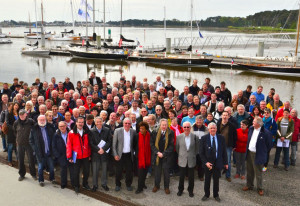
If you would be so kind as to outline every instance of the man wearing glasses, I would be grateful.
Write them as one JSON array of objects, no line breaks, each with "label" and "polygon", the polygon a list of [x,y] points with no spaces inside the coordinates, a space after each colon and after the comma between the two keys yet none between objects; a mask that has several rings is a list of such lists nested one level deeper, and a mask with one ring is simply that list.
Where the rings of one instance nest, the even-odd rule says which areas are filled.
[{"label": "man wearing glasses", "polygon": [[62,121],[58,123],[58,129],[53,138],[52,142],[52,146],[53,156],[57,159],[61,169],[60,176],[61,174],[61,188],[64,189],[67,185],[67,169],[69,168],[71,182],[72,186],[74,185],[73,178],[73,165],[67,160],[66,151],[67,138],[69,131],[67,127],[67,123],[63,121]]},{"label": "man wearing glasses", "polygon": [[133,180],[133,171],[134,147],[134,143],[137,134],[135,130],[131,128],[131,121],[128,117],[123,120],[123,127],[121,128],[116,129],[114,133],[112,149],[113,155],[116,162],[116,186],[115,191],[120,191],[121,187],[121,181],[123,169],[125,168],[126,172],[125,180],[126,186],[128,191],[132,191],[133,189],[131,185]]},{"label": "man wearing glasses", "polygon": [[180,177],[177,196],[181,196],[183,192],[184,188],[184,181],[186,173],[188,173],[189,186],[188,187],[189,196],[194,198],[193,188],[194,190],[194,168],[196,165],[196,155],[198,154],[199,148],[199,139],[195,134],[191,133],[191,126],[190,122],[185,122],[184,124],[183,122],[183,127],[184,133],[181,134],[177,136],[176,146],[176,150],[178,154],[178,164],[180,168]]}]

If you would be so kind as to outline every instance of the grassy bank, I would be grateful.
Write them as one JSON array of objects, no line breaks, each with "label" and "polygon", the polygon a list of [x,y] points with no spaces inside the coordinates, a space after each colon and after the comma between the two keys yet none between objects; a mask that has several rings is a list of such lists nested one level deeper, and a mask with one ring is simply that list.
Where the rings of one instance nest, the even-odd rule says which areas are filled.
[{"label": "grassy bank", "polygon": [[237,27],[229,26],[227,29],[228,32],[234,32],[251,33],[271,33],[288,32],[296,32],[296,29],[284,29],[272,27]]}]

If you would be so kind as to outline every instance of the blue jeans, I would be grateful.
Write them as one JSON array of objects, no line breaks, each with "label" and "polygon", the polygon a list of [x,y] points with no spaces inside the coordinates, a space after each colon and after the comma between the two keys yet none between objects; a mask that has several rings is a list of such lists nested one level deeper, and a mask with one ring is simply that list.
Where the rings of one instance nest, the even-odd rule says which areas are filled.
[{"label": "blue jeans", "polygon": [[227,147],[227,151],[228,165],[228,169],[226,173],[226,178],[230,178],[231,176],[231,161],[232,147]]},{"label": "blue jeans", "polygon": [[2,142],[3,150],[7,149],[6,139],[6,135],[2,134],[1,133]]},{"label": "blue jeans", "polygon": [[38,170],[39,182],[44,182],[43,170],[44,170],[46,165],[47,165],[49,170],[50,176],[50,181],[54,180],[54,169],[53,160],[51,156],[46,156],[48,157],[42,158],[41,162],[38,162]]},{"label": "blue jeans", "polygon": [[14,149],[14,144],[12,143],[8,143],[7,148],[8,152],[7,150],[8,154],[8,162],[11,163],[12,161],[12,156],[13,150],[15,150],[15,154],[17,158],[17,152],[15,147]]},{"label": "blue jeans", "polygon": [[274,165],[278,165],[280,157],[280,154],[283,149],[284,157],[284,161],[285,167],[289,167],[290,163],[289,156],[289,147],[277,147],[276,150],[274,162]]}]

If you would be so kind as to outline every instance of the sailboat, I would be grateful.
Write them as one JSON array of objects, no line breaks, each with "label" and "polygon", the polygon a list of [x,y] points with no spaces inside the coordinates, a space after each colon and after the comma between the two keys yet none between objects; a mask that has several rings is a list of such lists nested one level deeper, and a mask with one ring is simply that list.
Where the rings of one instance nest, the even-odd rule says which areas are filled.
[{"label": "sailboat", "polygon": [[[171,66],[178,66],[199,67],[209,67],[213,59],[209,58],[205,56],[200,56],[193,57],[192,54],[192,44],[193,38],[192,34],[193,30],[193,0],[191,0],[191,44],[187,50],[189,53],[189,55],[181,55],[173,54],[167,55],[166,52],[166,48],[163,49],[159,51],[155,51],[155,52],[149,55],[150,54],[144,54],[140,55],[137,51],[135,51],[129,55],[128,59],[130,60],[137,61],[141,61],[149,63],[157,64],[161,64]],[[164,23],[165,30],[166,30],[166,23]],[[165,16],[164,18],[164,22],[165,22]],[[165,33],[165,38],[166,36],[166,31]],[[161,53],[159,54],[156,53]]]},{"label": "sailboat", "polygon": [[[89,42],[87,38],[85,48],[81,47],[74,47],[69,49],[69,52],[74,56],[83,58],[102,59],[107,59],[112,60],[116,59],[123,60],[127,58],[128,54],[122,50],[101,49],[100,47],[100,49],[93,47],[89,47]],[[85,8],[86,6],[85,10],[86,16],[85,14],[86,20],[86,37],[88,37],[88,4],[87,0],[84,2],[86,3]],[[96,19],[92,20],[95,21],[95,20]]]},{"label": "sailboat", "polygon": [[297,32],[295,54],[293,58],[293,62],[292,65],[285,65],[265,64],[252,64],[250,63],[246,64],[240,63],[236,64],[238,65],[252,71],[259,73],[275,75],[288,76],[295,76],[300,77],[300,68],[298,65],[297,67],[297,62],[298,56],[297,58],[299,41],[300,21],[300,7],[299,9],[298,19]]},{"label": "sailboat", "polygon": [[[28,55],[41,56],[45,56],[49,55],[50,51],[50,50],[44,48],[45,46],[45,34],[43,30],[43,4],[42,0],[41,1],[41,9],[42,17],[41,28],[40,37],[42,44],[42,48],[39,48],[38,46],[39,44],[38,39],[39,39],[37,34],[36,37],[37,40],[35,44],[27,44],[29,47],[22,48],[21,53],[21,54]],[[37,15],[36,6],[36,0],[35,1],[35,12]],[[36,18],[36,25],[37,27],[37,16]],[[35,28],[39,29],[38,28],[38,27]],[[38,34],[38,32],[35,33]]]}]

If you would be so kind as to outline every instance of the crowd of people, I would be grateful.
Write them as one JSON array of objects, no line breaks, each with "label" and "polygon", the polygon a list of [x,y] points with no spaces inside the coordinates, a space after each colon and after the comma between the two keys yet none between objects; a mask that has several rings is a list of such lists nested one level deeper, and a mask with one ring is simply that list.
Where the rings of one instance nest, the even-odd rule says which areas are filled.
[{"label": "crowd of people", "polygon": [[[245,90],[239,90],[237,94],[232,94],[223,80],[219,85],[212,86],[208,77],[201,86],[196,79],[191,86],[184,86],[182,93],[171,84],[170,80],[163,82],[158,75],[154,83],[149,83],[147,78],[137,82],[135,75],[129,80],[122,76],[119,81],[109,84],[104,77],[97,77],[93,71],[90,78],[73,84],[68,77],[62,82],[57,82],[55,77],[42,83],[38,77],[31,86],[15,77],[12,85],[4,83],[0,95],[0,120],[3,151],[7,153],[8,165],[13,166],[12,156],[15,152],[19,170],[19,181],[24,180],[26,172],[24,160],[26,153],[32,178],[38,181],[40,186],[44,186],[44,169],[49,173],[49,180],[55,185],[54,167],[60,167],[61,189],[65,188],[69,179],[77,194],[79,190],[82,176],[82,187],[87,190],[97,191],[99,171],[101,175],[101,187],[108,192],[108,176],[115,176],[115,191],[120,191],[123,172],[125,172],[125,183],[127,191],[132,191],[133,178],[137,175],[138,183],[135,193],[139,194],[146,189],[145,179],[154,176],[153,194],[159,191],[162,173],[164,180],[163,188],[166,194],[170,194],[170,176],[179,175],[178,196],[182,196],[184,189],[184,178],[188,177],[188,192],[190,197],[194,196],[195,169],[200,180],[204,182],[204,191],[203,202],[209,198],[211,177],[213,178],[213,197],[219,202],[219,181],[222,172],[228,182],[232,182],[232,176],[246,181],[244,191],[254,189],[254,178],[256,178],[258,195],[264,195],[262,174],[267,171],[271,148],[276,149],[273,167],[278,168],[282,150],[284,170],[288,171],[290,165],[295,166],[297,146],[299,139],[300,122],[296,109],[292,109],[289,101],[281,101],[278,93],[272,87],[266,96],[263,93],[263,86],[258,86],[256,91],[252,91],[252,86],[248,85]],[[92,188],[87,181],[92,171]]]}]

